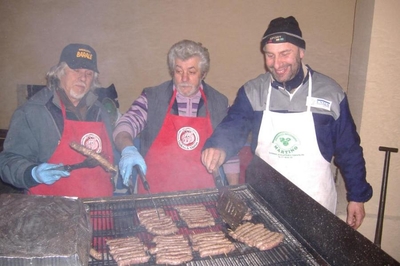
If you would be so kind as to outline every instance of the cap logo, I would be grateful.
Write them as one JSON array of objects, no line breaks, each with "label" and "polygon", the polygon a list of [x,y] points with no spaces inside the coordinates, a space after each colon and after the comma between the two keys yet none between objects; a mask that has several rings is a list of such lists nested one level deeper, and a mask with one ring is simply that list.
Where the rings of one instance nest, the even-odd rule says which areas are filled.
[{"label": "cap logo", "polygon": [[93,56],[91,52],[88,50],[80,48],[81,49],[78,49],[76,56],[78,58],[85,58],[91,60],[92,60],[92,56]]},{"label": "cap logo", "polygon": [[272,36],[268,39],[267,43],[275,43],[286,42],[286,40],[285,35],[274,35],[276,36]]}]

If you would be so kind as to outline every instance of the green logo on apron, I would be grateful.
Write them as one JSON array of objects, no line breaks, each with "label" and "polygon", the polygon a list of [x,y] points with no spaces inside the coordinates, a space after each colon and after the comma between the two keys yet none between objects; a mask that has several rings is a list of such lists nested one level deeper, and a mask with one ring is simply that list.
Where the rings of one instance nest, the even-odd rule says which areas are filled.
[{"label": "green logo on apron", "polygon": [[272,142],[274,144],[273,146],[277,154],[284,155],[292,155],[298,151],[299,147],[298,147],[300,143],[296,137],[291,134],[287,132],[278,132],[280,133],[276,134]]}]

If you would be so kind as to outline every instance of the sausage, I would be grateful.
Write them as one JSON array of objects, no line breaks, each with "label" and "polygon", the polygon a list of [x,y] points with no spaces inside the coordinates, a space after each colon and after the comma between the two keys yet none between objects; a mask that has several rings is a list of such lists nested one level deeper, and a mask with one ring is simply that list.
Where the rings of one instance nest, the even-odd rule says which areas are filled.
[{"label": "sausage", "polygon": [[178,232],[179,230],[175,225],[174,227],[168,228],[158,227],[154,227],[147,231],[156,235],[170,235]]},{"label": "sausage", "polygon": [[179,231],[179,230],[176,225],[173,221],[170,216],[166,215],[165,214],[163,209],[161,209],[159,213],[160,217],[158,215],[154,208],[150,210],[144,210],[137,212],[137,215],[141,224],[147,229],[147,231],[153,234],[158,235],[168,235],[173,234]]},{"label": "sausage", "polygon": [[179,250],[179,252],[190,254],[192,254],[190,247],[186,245],[187,246],[162,246],[158,245],[155,247],[150,249],[149,252],[149,253],[154,255],[155,254],[162,252],[167,252],[165,253],[174,252],[175,250]]},{"label": "sausage", "polygon": [[175,206],[175,209],[179,211],[179,212],[183,211],[187,211],[202,210],[206,210],[205,205],[201,204],[198,204],[194,205],[187,205]]},{"label": "sausage", "polygon": [[99,252],[93,248],[91,248],[89,253],[91,257],[92,257],[97,260],[102,260],[102,253]]},{"label": "sausage", "polygon": [[147,263],[150,257],[151,256],[144,256],[140,257],[137,257],[125,259],[126,260],[121,260],[117,262],[118,266],[128,266],[132,264]]},{"label": "sausage", "polygon": [[105,240],[110,249],[110,253],[119,266],[123,266],[132,264],[143,263],[148,261],[150,257],[146,253],[147,247],[143,245],[139,238],[135,237],[130,237],[126,238],[112,239]]},{"label": "sausage", "polygon": [[178,265],[184,262],[189,261],[193,259],[192,252],[187,239],[185,239],[183,235],[175,235],[171,236],[158,236],[154,237],[152,241],[156,243],[156,247],[155,247],[150,250],[151,254],[156,254],[156,263],[161,264]]},{"label": "sausage", "polygon": [[155,236],[152,241],[153,242],[157,243],[162,242],[168,241],[185,240],[184,236],[182,235],[175,235],[171,236]]},{"label": "sausage", "polygon": [[230,240],[225,237],[225,234],[220,231],[216,232],[207,232],[194,235],[191,235],[190,238],[192,245],[193,250],[198,251],[201,257],[204,257],[228,253],[234,250],[235,248],[234,244]]},{"label": "sausage", "polygon": [[250,246],[257,246],[257,243],[262,241],[266,241],[272,237],[276,234],[276,232],[268,231],[269,232],[265,232],[261,233],[254,237],[250,238],[250,237],[246,239],[246,244]]},{"label": "sausage", "polygon": [[273,248],[280,244],[283,240],[284,239],[284,235],[280,233],[276,233],[276,235],[272,236],[269,240],[265,241],[266,242],[261,241],[256,244],[256,247],[260,249],[261,250],[268,250]]},{"label": "sausage", "polygon": [[237,228],[236,230],[231,232],[230,235],[234,238],[250,246],[254,246],[261,250],[265,250],[273,248],[280,244],[284,240],[284,236],[282,233],[270,231],[261,224],[245,223]]},{"label": "sausage", "polygon": [[245,230],[246,230],[251,227],[252,224],[250,223],[245,223],[240,225],[236,228],[236,230],[235,231],[231,231],[230,233],[233,237],[239,235]]},{"label": "sausage", "polygon": [[212,247],[205,249],[199,251],[200,255],[200,257],[204,258],[205,257],[222,254],[226,254],[234,250],[235,248],[235,247],[232,243],[231,245],[227,245],[216,247]]},{"label": "sausage", "polygon": [[145,252],[143,250],[139,250],[135,251],[131,250],[132,251],[126,252],[126,251],[122,253],[114,254],[113,257],[115,261],[125,260],[131,258],[139,257],[143,257],[147,256]]},{"label": "sausage", "polygon": [[196,205],[192,205],[176,206],[175,209],[177,209],[180,216],[183,221],[187,224],[188,228],[201,228],[205,227],[214,226],[215,222],[213,217],[203,204],[198,204]]},{"label": "sausage", "polygon": [[159,264],[178,265],[179,265],[185,262],[189,261],[193,259],[193,256],[191,255],[181,255],[175,256],[161,255],[156,257],[156,263]]},{"label": "sausage", "polygon": [[87,148],[83,146],[78,144],[79,143],[72,142],[71,144],[70,142],[70,147],[82,154],[86,156],[94,159],[98,162],[100,163],[100,164],[106,171],[111,172],[117,172],[117,170],[115,166],[109,162],[99,154],[94,151]]},{"label": "sausage", "polygon": [[248,244],[251,246],[252,246],[251,242],[255,239],[259,239],[262,234],[264,233],[271,232],[263,227],[257,227],[259,228],[253,227],[255,228],[237,237],[239,241],[243,241],[247,240]]},{"label": "sausage", "polygon": [[156,209],[158,210],[154,209],[148,209],[142,210],[138,212],[137,213],[137,214],[139,218],[141,217],[145,218],[143,217],[158,217],[157,210],[160,216],[165,216],[165,213],[163,209],[161,208]]}]

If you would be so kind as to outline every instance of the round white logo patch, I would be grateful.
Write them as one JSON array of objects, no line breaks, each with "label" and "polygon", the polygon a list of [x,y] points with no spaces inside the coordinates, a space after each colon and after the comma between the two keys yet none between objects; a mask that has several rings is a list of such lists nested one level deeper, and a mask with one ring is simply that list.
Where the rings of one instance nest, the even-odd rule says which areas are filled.
[{"label": "round white logo patch", "polygon": [[185,150],[192,150],[196,148],[198,146],[199,142],[199,135],[197,131],[193,128],[191,127],[182,127],[177,133],[177,142],[180,148],[184,149]]},{"label": "round white logo patch", "polygon": [[84,135],[81,140],[81,145],[87,148],[96,152],[96,153],[100,153],[102,150],[102,144],[101,140],[99,136],[93,133],[88,133]]},{"label": "round white logo patch", "polygon": [[288,156],[299,155],[298,152],[299,147],[300,143],[298,139],[293,135],[287,132],[280,132],[274,137],[273,142],[273,146],[276,154],[283,156]]}]

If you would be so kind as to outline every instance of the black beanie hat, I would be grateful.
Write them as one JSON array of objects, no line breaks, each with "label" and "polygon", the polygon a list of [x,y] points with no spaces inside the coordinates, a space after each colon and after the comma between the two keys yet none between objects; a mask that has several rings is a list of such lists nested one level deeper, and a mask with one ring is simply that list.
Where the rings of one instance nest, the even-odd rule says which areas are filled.
[{"label": "black beanie hat", "polygon": [[269,25],[262,38],[261,43],[261,49],[264,50],[265,45],[268,43],[279,43],[288,42],[293,44],[301,48],[305,49],[305,42],[302,37],[302,33],[296,20],[292,15],[286,18],[280,17],[272,20]]}]

